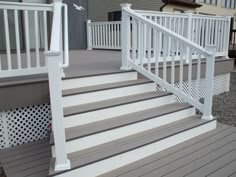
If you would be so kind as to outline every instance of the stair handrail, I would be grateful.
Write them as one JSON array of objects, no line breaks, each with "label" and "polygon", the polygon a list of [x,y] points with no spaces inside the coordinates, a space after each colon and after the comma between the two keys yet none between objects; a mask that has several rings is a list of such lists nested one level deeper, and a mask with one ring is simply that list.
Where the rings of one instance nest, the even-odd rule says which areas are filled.
[{"label": "stair handrail", "polygon": [[[173,93],[177,96],[195,107],[203,113],[202,119],[210,120],[213,118],[212,113],[212,93],[214,72],[215,56],[215,46],[208,46],[204,48],[184,37],[142,16],[131,9],[131,4],[121,4],[122,10],[122,65],[121,69],[125,70],[134,69],[159,85],[164,89]],[[206,82],[204,103],[201,103],[199,96],[200,83],[201,77],[201,64],[203,61],[202,56],[205,57],[206,66],[205,81]],[[197,63],[197,84],[193,92],[197,92],[197,97],[193,98],[192,94],[193,90],[192,86],[192,54],[193,52],[198,54]],[[188,58],[188,75],[187,94],[183,90],[183,71],[184,59]],[[175,67],[176,63],[175,56],[180,55],[180,61],[179,63],[180,73],[179,79],[180,85],[178,89],[175,85]],[[167,57],[171,58],[171,83],[167,83]],[[163,75],[161,79],[159,68],[160,63],[159,59],[161,55],[163,59],[162,66]],[[152,64],[155,64],[155,73],[152,72]],[[146,66],[144,60],[148,61]],[[150,38],[152,34],[154,38]],[[148,35],[146,40],[146,34]]]},{"label": "stair handrail", "polygon": [[[45,55],[48,67],[48,71],[49,85],[50,95],[51,113],[52,119],[53,135],[55,147],[55,165],[54,167],[55,171],[66,170],[71,168],[70,160],[68,160],[66,148],[66,140],[65,136],[64,119],[62,99],[62,83],[61,79],[64,75],[63,68],[68,67],[69,63],[68,46],[68,20],[67,5],[62,3],[63,0],[54,0],[53,4],[54,10],[53,8],[52,28],[51,33],[50,48],[48,52],[45,52]],[[64,42],[64,56],[63,53],[63,40]],[[63,16],[62,8],[65,11]],[[64,31],[62,30],[62,26],[64,27]]]}]

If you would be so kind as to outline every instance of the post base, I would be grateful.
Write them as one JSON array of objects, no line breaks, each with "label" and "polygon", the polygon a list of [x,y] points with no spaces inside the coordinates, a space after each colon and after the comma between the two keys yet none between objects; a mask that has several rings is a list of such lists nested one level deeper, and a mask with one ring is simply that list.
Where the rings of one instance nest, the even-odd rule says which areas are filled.
[{"label": "post base", "polygon": [[212,115],[208,116],[204,116],[203,114],[202,119],[205,120],[213,120],[214,118]]},{"label": "post base", "polygon": [[57,164],[57,162],[55,162],[55,169],[53,170],[57,171],[61,171],[71,169],[71,164],[69,160],[67,158],[67,162],[63,164]]},{"label": "post base", "polygon": [[87,48],[87,50],[92,50],[92,48]]},{"label": "post base", "polygon": [[133,69],[130,67],[123,67],[123,65],[120,69],[120,70],[127,71]]}]

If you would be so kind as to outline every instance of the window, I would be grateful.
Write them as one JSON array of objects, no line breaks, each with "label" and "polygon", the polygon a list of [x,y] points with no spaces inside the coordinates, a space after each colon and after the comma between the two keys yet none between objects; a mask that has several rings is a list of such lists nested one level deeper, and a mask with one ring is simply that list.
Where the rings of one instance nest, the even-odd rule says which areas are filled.
[{"label": "window", "polygon": [[108,21],[121,21],[121,11],[114,11],[112,12],[108,12]]},{"label": "window", "polygon": [[213,5],[217,5],[217,0],[200,0],[200,2]]},{"label": "window", "polygon": [[222,0],[222,7],[226,8],[230,8],[235,9],[236,7],[236,0]]}]

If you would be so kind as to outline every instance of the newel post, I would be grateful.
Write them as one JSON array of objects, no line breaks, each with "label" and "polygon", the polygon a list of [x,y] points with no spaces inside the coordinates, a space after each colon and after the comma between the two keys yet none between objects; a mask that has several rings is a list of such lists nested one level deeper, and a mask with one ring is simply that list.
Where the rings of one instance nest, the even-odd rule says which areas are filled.
[{"label": "newel post", "polygon": [[122,9],[122,15],[121,32],[121,39],[122,57],[122,65],[120,69],[123,70],[127,70],[132,69],[129,66],[129,61],[128,61],[130,57],[130,19],[125,10],[129,10],[131,6],[131,4],[125,3],[127,4],[122,4],[120,5]]},{"label": "newel post", "polygon": [[205,78],[206,76],[205,83],[205,95],[204,104],[203,115],[202,119],[208,120],[212,120],[213,119],[212,112],[213,93],[213,81],[214,77],[215,61],[216,46],[207,46],[206,49],[207,51],[211,52],[211,55],[207,56],[206,61],[206,69]]},{"label": "newel post", "polygon": [[87,20],[87,50],[92,50],[92,33],[91,24],[91,20]]},{"label": "newel post", "polygon": [[231,18],[230,16],[225,17],[229,20],[227,20],[226,33],[226,37],[224,42],[225,46],[224,44],[225,53],[225,57],[228,58],[229,58],[228,53],[229,53],[229,49],[230,35]]},{"label": "newel post", "polygon": [[[187,39],[191,40],[192,38],[192,34],[193,36],[192,31],[192,12],[190,11],[185,12],[187,13],[188,17],[188,22],[187,27],[188,25],[187,30]],[[186,63],[190,62],[189,61],[189,58],[188,58],[190,55],[190,50],[191,49],[187,48],[186,59]]]},{"label": "newel post", "polygon": [[48,69],[48,74],[49,84],[50,96],[51,114],[52,118],[53,134],[54,138],[55,154],[56,159],[55,166],[55,171],[62,170],[70,169],[70,162],[67,157],[66,148],[65,130],[64,125],[63,107],[62,103],[62,99],[61,70],[61,52],[56,52],[50,51],[45,53]]}]

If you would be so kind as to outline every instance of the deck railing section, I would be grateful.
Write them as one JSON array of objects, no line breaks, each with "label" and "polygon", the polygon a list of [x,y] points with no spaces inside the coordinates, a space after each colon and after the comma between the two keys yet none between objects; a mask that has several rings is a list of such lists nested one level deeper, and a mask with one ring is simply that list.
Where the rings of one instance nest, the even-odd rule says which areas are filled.
[{"label": "deck railing section", "polygon": [[[212,93],[214,70],[216,47],[211,45],[204,48],[197,44],[157,23],[150,20],[129,8],[131,4],[122,4],[122,65],[121,69],[134,69],[148,78],[154,81],[164,89],[173,93],[177,96],[195,107],[203,113],[203,119],[212,119]],[[199,99],[199,92],[202,66],[202,62],[206,62],[205,83],[205,96],[204,103],[201,103]],[[188,82],[186,92],[183,88],[184,72],[184,61],[188,58],[189,63],[185,64],[187,67],[187,80]],[[179,86],[175,86],[175,74],[178,74],[175,70],[175,65],[179,65]],[[192,70],[193,53],[197,55],[197,71]],[[171,66],[170,79],[167,78],[167,65]],[[196,85],[192,85],[192,78],[196,76],[197,83]],[[174,60],[176,55],[179,55],[179,61]],[[167,62],[167,58],[171,58],[170,62]]]},{"label": "deck railing section", "polygon": [[[146,11],[136,10],[136,12],[149,19],[159,24],[180,35],[203,47],[210,45],[216,45],[216,56],[223,56],[228,57],[228,47],[230,27],[230,17],[224,16],[214,16],[195,14],[190,13],[192,12],[182,13],[161,12],[153,11]],[[197,58],[196,53],[195,54],[194,58]]]},{"label": "deck railing section", "polygon": [[89,19],[87,22],[87,39],[88,49],[91,50],[92,48],[97,49],[121,49],[121,23],[120,21],[104,22],[91,22]]},{"label": "deck railing section", "polygon": [[[70,162],[67,157],[66,148],[66,143],[64,123],[64,118],[62,100],[62,83],[61,79],[64,74],[63,72],[63,68],[68,67],[69,63],[68,42],[68,14],[67,5],[63,4],[61,0],[54,0],[53,7],[53,16],[51,36],[50,43],[50,48],[48,52],[45,52],[45,56],[47,61],[48,69],[49,86],[50,94],[51,113],[52,117],[53,135],[54,139],[55,151],[55,158],[56,156],[55,165],[55,171],[65,170],[71,168]],[[63,46],[64,48],[64,54],[63,51]]]},{"label": "deck railing section", "polygon": [[230,50],[236,50],[236,29],[232,30],[231,29],[230,36],[229,49]]},{"label": "deck railing section", "polygon": [[[11,77],[16,76],[36,74],[45,73],[47,72],[46,63],[43,56],[39,55],[41,50],[48,51],[48,18],[49,13],[53,11],[53,4],[46,4],[24,3],[0,2],[0,14],[3,15],[1,21],[2,19],[5,25],[1,27],[4,29],[4,34],[1,38],[2,42],[4,43],[4,47],[0,47],[7,52],[0,55],[0,78]],[[23,58],[22,53],[23,47],[26,54]]]}]

